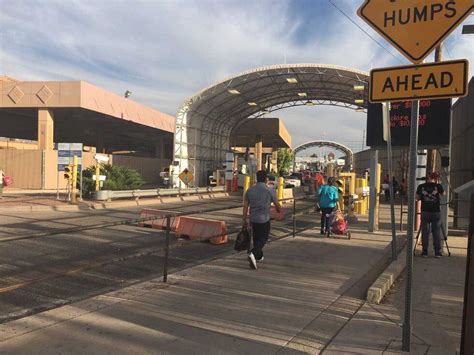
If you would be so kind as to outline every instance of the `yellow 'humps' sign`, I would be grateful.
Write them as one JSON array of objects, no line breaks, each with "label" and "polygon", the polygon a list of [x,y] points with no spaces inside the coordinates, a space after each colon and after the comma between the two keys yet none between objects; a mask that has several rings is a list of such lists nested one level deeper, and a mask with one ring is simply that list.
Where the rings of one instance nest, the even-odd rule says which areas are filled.
[{"label": "yellow 'humps' sign", "polygon": [[468,60],[457,60],[442,62],[425,64],[375,69],[370,72],[370,91],[369,100],[372,102],[396,101],[410,99],[433,99],[464,96],[467,94],[468,72]]},{"label": "yellow 'humps' sign", "polygon": [[358,10],[358,15],[384,37],[412,62],[419,63],[474,10],[474,0],[366,0]]}]

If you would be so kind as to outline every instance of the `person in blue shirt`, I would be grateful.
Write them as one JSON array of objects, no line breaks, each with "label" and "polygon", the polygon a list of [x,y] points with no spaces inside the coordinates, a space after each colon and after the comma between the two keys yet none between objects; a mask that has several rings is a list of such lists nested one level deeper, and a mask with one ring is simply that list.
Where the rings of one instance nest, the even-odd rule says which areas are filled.
[{"label": "person in blue shirt", "polygon": [[326,215],[332,213],[336,207],[338,210],[338,203],[339,195],[337,187],[335,185],[335,177],[329,177],[326,185],[322,185],[318,190],[318,194],[319,204],[321,211],[321,234],[325,234],[324,232],[326,219]]}]

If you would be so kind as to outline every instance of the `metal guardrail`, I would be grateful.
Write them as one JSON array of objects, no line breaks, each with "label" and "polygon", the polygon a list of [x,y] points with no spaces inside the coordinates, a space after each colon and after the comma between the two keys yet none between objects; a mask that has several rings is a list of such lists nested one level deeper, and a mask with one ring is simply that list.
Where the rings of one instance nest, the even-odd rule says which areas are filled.
[{"label": "metal guardrail", "polygon": [[126,198],[133,198],[137,199],[141,197],[155,197],[176,196],[198,194],[202,193],[225,192],[225,186],[220,186],[218,187],[198,187],[194,188],[174,189],[168,189],[164,188],[158,189],[134,190],[119,190],[121,191],[103,190],[99,191],[94,194],[94,200],[101,201],[106,201],[115,199]]}]

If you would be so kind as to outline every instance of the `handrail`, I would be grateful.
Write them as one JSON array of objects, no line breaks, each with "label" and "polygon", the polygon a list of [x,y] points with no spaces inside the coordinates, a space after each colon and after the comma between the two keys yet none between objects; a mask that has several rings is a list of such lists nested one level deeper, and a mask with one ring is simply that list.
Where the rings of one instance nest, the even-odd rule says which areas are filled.
[{"label": "handrail", "polygon": [[158,189],[130,190],[120,190],[116,191],[110,190],[103,190],[99,191],[94,194],[94,200],[102,201],[115,199],[122,198],[132,198],[149,197],[180,196],[185,194],[187,195],[203,193],[221,192],[225,192],[225,186],[220,186],[218,187],[206,187],[184,188],[167,189],[165,188]]}]

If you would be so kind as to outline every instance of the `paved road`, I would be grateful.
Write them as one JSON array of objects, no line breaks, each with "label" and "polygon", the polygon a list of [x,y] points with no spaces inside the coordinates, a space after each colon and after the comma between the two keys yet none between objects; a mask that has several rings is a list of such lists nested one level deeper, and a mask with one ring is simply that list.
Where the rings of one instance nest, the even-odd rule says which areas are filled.
[{"label": "paved road", "polygon": [[[380,268],[383,257],[389,251],[387,235],[370,236],[355,232],[353,239],[328,239],[320,236],[317,229],[298,233],[298,238],[287,238],[271,243],[265,249],[265,259],[256,270],[250,270],[244,253],[227,256],[171,275],[169,284],[165,285],[158,280],[153,280],[0,326],[0,352],[10,353],[21,349],[26,352],[51,353],[125,354],[129,353],[200,354],[295,354],[325,351],[363,305],[365,293],[369,283],[378,275],[372,271]],[[365,349],[373,349],[369,343]]]},{"label": "paved road", "polygon": [[[126,286],[141,281],[161,276],[163,271],[163,260],[164,232],[130,225],[118,226],[58,234],[16,241],[4,241],[13,236],[21,236],[60,231],[59,230],[137,218],[140,207],[123,209],[71,212],[42,212],[19,215],[13,212],[3,213],[0,231],[0,323]],[[214,259],[233,252],[233,243],[218,246],[197,242],[179,242],[173,237],[169,268],[171,272]],[[215,219],[225,220],[229,231],[235,230],[239,227],[241,208],[229,208],[240,205],[241,198],[226,197],[212,200],[189,201],[184,203],[163,204],[156,206],[161,209],[185,211],[202,211],[206,209],[222,207],[221,211],[199,215]],[[289,232],[288,226],[281,223],[275,223],[274,234],[280,236]]]}]

